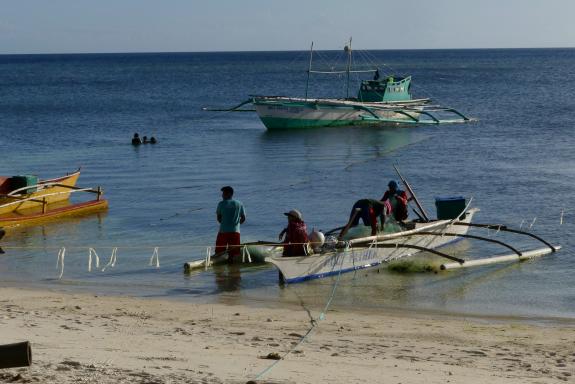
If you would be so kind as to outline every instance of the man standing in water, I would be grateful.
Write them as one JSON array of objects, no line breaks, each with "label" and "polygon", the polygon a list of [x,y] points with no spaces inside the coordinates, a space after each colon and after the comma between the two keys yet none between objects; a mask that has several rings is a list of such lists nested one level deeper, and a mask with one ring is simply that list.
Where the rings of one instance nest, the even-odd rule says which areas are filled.
[{"label": "man standing in water", "polygon": [[222,195],[222,201],[218,204],[216,212],[218,221],[220,226],[216,241],[216,247],[215,252],[218,253],[228,250],[228,262],[231,263],[236,256],[239,256],[240,250],[240,224],[244,223],[246,218],[244,208],[241,202],[233,199],[234,189],[230,186],[221,187]]}]

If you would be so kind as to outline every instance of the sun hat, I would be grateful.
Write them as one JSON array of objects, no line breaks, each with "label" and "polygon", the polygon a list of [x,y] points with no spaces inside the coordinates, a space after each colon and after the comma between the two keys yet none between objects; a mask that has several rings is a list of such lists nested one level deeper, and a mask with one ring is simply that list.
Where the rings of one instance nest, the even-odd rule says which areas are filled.
[{"label": "sun hat", "polygon": [[296,209],[293,209],[288,212],[284,213],[284,215],[289,216],[290,216],[299,220],[303,220],[303,217],[300,211]]}]

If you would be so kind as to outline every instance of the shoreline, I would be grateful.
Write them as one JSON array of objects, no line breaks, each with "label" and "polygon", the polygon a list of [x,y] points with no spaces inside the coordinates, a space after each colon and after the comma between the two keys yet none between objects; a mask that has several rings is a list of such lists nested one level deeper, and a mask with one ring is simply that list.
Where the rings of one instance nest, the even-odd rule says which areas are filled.
[{"label": "shoreline", "polygon": [[[427,308],[402,307],[390,305],[383,305],[370,307],[366,306],[355,306],[348,304],[335,304],[330,305],[328,312],[352,312],[367,315],[387,314],[407,317],[430,316],[448,319],[467,319],[480,322],[516,322],[541,326],[575,326],[575,317],[561,316],[553,316],[468,312],[452,310]],[[184,295],[144,296],[132,296],[102,291],[94,292],[92,285],[80,290],[75,290],[66,286],[59,287],[49,284],[38,283],[30,285],[11,282],[9,283],[0,283],[0,289],[13,289],[35,291],[47,291],[56,294],[60,293],[68,295],[83,295],[103,297],[126,297],[144,300],[162,301],[187,304],[196,304],[205,305],[220,304],[233,306],[237,305],[257,309],[278,309],[289,308],[297,310],[301,310],[303,303],[297,303],[290,301],[279,302],[270,298],[252,297],[235,297],[226,293],[221,293],[217,295],[208,295],[190,300]],[[322,310],[325,304],[308,304],[307,307],[311,307],[318,312]]]},{"label": "shoreline", "polygon": [[575,375],[575,322],[547,324],[531,324],[511,319],[487,319],[394,311],[382,313],[355,311],[339,308],[328,312],[324,320],[320,320],[304,342],[299,343],[320,313],[316,308],[297,307],[267,308],[225,303],[191,303],[161,298],[140,298],[59,292],[21,288],[0,287],[1,298],[0,338],[3,344],[28,340],[32,343],[33,367],[0,370],[0,380],[19,382],[73,383],[79,381],[105,383],[127,382],[146,383],[246,383],[276,361],[265,357],[277,357],[295,349],[256,382],[264,383],[381,382],[384,373],[390,382],[429,383],[461,382],[480,383],[546,383],[571,381]]}]

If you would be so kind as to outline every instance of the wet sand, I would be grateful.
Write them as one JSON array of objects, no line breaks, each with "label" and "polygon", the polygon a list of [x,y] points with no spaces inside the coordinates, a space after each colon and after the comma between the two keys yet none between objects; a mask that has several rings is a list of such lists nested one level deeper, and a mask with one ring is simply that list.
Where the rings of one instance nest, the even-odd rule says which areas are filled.
[{"label": "wet sand", "polygon": [[261,383],[538,383],[575,382],[575,319],[536,324],[519,319],[487,319],[424,313],[379,311],[359,313],[350,309],[329,311],[324,321],[319,321],[304,343],[299,341],[320,313],[316,310],[297,306],[286,308],[255,308],[237,305],[184,303],[165,300],[99,296],[14,288],[1,288],[0,344],[29,340],[32,344],[33,367],[0,370],[0,382],[90,383],[247,383],[276,361],[270,358],[289,354],[256,382]]}]

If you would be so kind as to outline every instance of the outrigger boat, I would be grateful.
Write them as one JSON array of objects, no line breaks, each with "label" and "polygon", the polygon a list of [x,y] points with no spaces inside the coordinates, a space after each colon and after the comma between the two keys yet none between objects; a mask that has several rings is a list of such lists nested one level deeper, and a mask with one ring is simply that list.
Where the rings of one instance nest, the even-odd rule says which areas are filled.
[{"label": "outrigger boat", "polygon": [[[407,229],[394,233],[358,238],[325,246],[318,252],[308,256],[294,257],[282,257],[275,255],[266,258],[266,262],[273,264],[280,271],[282,282],[295,283],[378,266],[386,263],[424,253],[432,254],[451,261],[440,265],[440,270],[448,270],[530,259],[555,252],[562,247],[554,246],[537,236],[527,232],[512,229],[502,225],[470,223],[478,208],[467,209],[455,218],[450,220],[434,220],[427,222],[414,221],[407,223]],[[498,244],[513,252],[474,260],[466,260],[438,250],[464,238],[481,240]],[[491,238],[467,234],[469,227],[476,227],[527,235],[544,243],[545,247],[521,251],[506,243]]]},{"label": "outrigger boat", "polygon": [[[76,187],[76,183],[80,173],[80,169],[68,175],[52,179],[40,180],[34,176],[24,176],[0,177],[0,227],[8,228],[25,224],[36,224],[57,218],[90,213],[107,209],[108,201],[102,198],[103,191],[100,187],[94,188],[84,188]],[[88,201],[75,203],[69,201],[71,193],[85,192],[96,194],[96,199]]]},{"label": "outrigger boat", "polygon": [[[267,96],[253,96],[234,107],[228,109],[202,108],[208,111],[255,111],[268,130],[361,125],[402,124],[402,125],[423,124],[464,123],[474,120],[455,109],[432,104],[429,98],[414,99],[410,93],[411,83],[411,76],[402,77],[394,76],[379,77],[379,68],[365,70],[352,70],[351,38],[345,50],[348,54],[348,63],[345,71],[320,71],[312,70],[313,50],[313,42],[310,51],[310,58],[305,91],[305,97]],[[346,74],[346,98],[308,98],[309,79],[311,74]],[[375,73],[374,79],[362,81],[356,98],[349,96],[350,73]],[[252,104],[255,109],[246,109],[242,107]]]},{"label": "outrigger boat", "polygon": [[[558,251],[562,247],[551,244],[535,234],[498,224],[482,224],[472,223],[472,219],[479,209],[469,207],[471,203],[460,197],[454,198],[436,198],[437,219],[430,219],[413,192],[412,188],[398,172],[401,180],[417,205],[419,219],[402,223],[399,231],[392,233],[381,233],[374,236],[361,236],[343,240],[333,238],[323,243],[315,244],[313,253],[304,256],[290,257],[282,257],[282,244],[261,242],[242,246],[243,258],[242,262],[250,262],[246,255],[255,253],[260,260],[264,255],[264,261],[275,266],[280,271],[280,281],[286,283],[295,283],[375,267],[398,260],[425,253],[438,256],[449,261],[440,265],[439,270],[449,270],[531,259]],[[472,260],[468,260],[446,253],[442,248],[462,239],[479,240],[499,245],[507,249],[509,253],[499,254]],[[544,247],[520,250],[509,244],[491,237],[468,234],[469,228],[475,228],[524,235],[542,243]],[[186,271],[201,267],[207,269],[211,264],[209,253],[206,259],[185,264]],[[343,229],[339,236],[349,228],[349,225],[326,232],[327,236]],[[223,254],[216,255],[216,260],[224,260]]]}]

